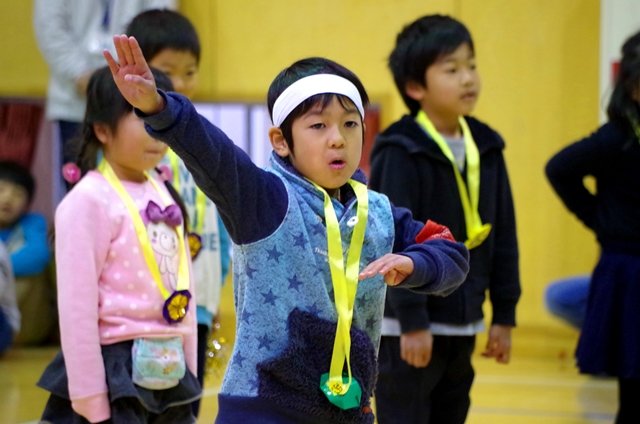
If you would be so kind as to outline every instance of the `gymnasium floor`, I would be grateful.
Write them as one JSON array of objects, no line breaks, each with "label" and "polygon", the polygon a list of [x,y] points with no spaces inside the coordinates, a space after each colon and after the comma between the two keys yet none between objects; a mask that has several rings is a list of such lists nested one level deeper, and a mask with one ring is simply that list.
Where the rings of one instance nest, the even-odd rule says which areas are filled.
[{"label": "gymnasium floor", "polygon": [[[613,423],[616,404],[617,389],[614,380],[592,378],[579,375],[573,365],[572,354],[577,335],[574,330],[560,326],[552,328],[519,327],[514,333],[512,362],[507,366],[497,364],[476,354],[473,358],[477,376],[472,391],[472,405],[467,424],[562,424]],[[45,366],[57,351],[57,347],[13,349],[0,359],[0,424],[31,424],[37,421],[46,400],[46,393],[34,385]],[[211,368],[206,382],[199,423],[213,424],[217,409],[216,393],[220,385],[224,364]],[[220,336],[226,340],[222,352],[229,352],[233,342],[233,315],[231,285],[226,284],[223,294],[223,308],[221,314]],[[479,351],[485,340],[481,337],[478,342]]]}]

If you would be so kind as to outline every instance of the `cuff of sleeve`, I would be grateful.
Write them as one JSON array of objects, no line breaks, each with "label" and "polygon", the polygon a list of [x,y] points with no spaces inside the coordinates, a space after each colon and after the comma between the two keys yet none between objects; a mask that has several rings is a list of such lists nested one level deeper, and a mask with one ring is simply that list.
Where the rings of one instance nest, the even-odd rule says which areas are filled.
[{"label": "cuff of sleeve", "polygon": [[151,115],[147,115],[138,109],[134,109],[136,115],[144,120],[145,124],[155,131],[161,131],[166,129],[173,125],[173,123],[177,121],[178,117],[176,114],[179,109],[176,105],[180,101],[170,95],[159,89],[158,92],[163,98],[166,106],[158,113]]},{"label": "cuff of sleeve", "polygon": [[397,286],[410,289],[424,286],[426,281],[430,281],[434,278],[432,270],[436,268],[432,261],[431,262],[423,255],[416,252],[405,251],[399,254],[410,258],[414,264],[414,271],[401,283]]},{"label": "cuff of sleeve", "polygon": [[493,306],[492,324],[495,324],[516,327],[516,321],[515,304],[499,307]]},{"label": "cuff of sleeve", "polygon": [[405,333],[417,330],[424,330],[429,328],[430,322],[427,311],[423,306],[418,308],[412,308],[405,311],[398,316],[398,319],[400,323],[401,333]]},{"label": "cuff of sleeve", "polygon": [[107,393],[104,393],[84,398],[72,400],[72,407],[74,411],[85,418],[92,423],[102,422],[107,420],[111,417],[110,410],[110,405]]}]

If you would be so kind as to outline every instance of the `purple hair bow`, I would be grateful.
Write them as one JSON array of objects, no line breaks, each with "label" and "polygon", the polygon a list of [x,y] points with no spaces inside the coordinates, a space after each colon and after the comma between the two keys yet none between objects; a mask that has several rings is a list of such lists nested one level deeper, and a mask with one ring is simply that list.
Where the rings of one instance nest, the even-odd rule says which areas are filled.
[{"label": "purple hair bow", "polygon": [[177,205],[173,204],[169,205],[163,210],[159,205],[152,201],[149,201],[146,210],[146,214],[149,220],[154,223],[163,222],[172,227],[176,227],[182,223],[182,214],[180,209]]}]

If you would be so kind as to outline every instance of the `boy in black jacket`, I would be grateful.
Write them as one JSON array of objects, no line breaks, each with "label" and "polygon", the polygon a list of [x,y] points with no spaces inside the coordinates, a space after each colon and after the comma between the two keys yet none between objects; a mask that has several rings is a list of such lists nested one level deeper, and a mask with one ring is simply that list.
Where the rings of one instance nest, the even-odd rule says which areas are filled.
[{"label": "boy in black jacket", "polygon": [[493,357],[501,364],[510,360],[511,330],[515,325],[515,308],[521,292],[519,278],[518,253],[513,202],[503,155],[504,143],[499,134],[485,124],[469,116],[478,98],[480,86],[472,37],[464,24],[448,16],[430,15],[418,19],[403,29],[389,58],[389,65],[398,89],[410,111],[378,136],[371,155],[371,188],[387,194],[392,202],[409,208],[417,219],[431,218],[448,226],[457,240],[464,240],[471,253],[470,272],[462,286],[446,298],[418,295],[408,291],[388,290],[379,356],[379,375],[376,391],[378,423],[464,423],[470,404],[469,394],[474,377],[471,359],[475,344],[475,335],[484,329],[482,306],[488,289],[492,307],[491,324],[484,356]]}]

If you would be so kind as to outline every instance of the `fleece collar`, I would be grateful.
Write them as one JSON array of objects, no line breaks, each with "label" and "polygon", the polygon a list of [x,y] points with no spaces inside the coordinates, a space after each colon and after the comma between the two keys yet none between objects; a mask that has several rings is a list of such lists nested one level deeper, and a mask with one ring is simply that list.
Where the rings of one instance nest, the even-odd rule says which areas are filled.
[{"label": "fleece collar", "polygon": [[[287,158],[282,158],[274,152],[271,153],[270,164],[274,171],[285,178],[292,184],[308,192],[312,193],[319,198],[324,200],[323,195],[305,178],[295,169]],[[340,188],[345,194],[345,199],[343,203],[346,205],[355,199],[355,194],[350,185],[347,183]],[[365,173],[358,167],[351,178],[366,185],[367,183],[367,179]]]}]

